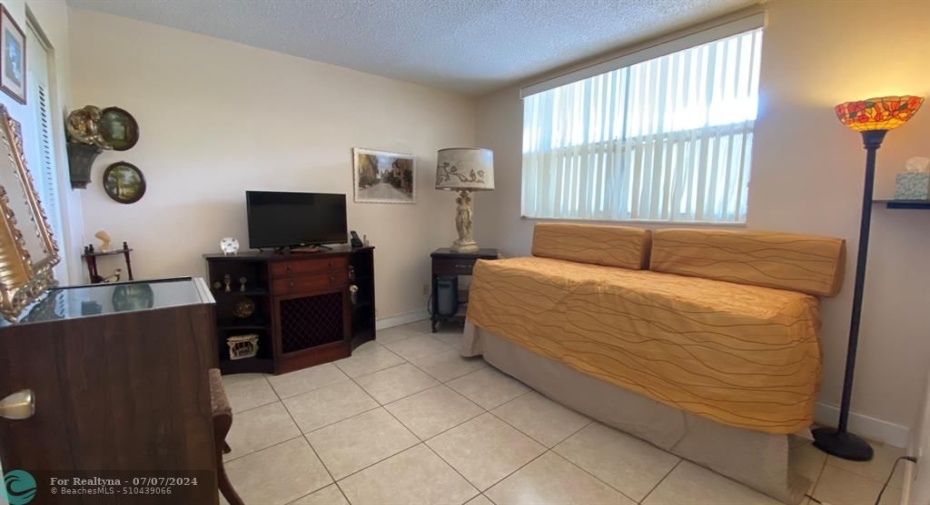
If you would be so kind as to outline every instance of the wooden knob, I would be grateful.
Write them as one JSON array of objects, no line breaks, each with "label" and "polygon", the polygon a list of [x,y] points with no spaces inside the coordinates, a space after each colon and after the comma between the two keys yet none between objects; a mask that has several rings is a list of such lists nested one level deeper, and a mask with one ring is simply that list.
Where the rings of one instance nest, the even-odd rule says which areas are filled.
[{"label": "wooden knob", "polygon": [[293,288],[295,284],[294,283],[293,281],[292,281],[288,283],[289,287]]}]

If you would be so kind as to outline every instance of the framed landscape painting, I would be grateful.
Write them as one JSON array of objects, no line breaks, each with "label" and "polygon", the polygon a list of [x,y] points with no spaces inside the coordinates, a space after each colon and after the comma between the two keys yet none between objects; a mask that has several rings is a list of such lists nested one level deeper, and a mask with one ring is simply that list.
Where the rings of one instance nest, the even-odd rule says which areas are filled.
[{"label": "framed landscape painting", "polygon": [[411,154],[398,153],[358,148],[353,148],[354,201],[358,203],[404,203],[411,204],[415,203],[416,191],[415,157]]}]

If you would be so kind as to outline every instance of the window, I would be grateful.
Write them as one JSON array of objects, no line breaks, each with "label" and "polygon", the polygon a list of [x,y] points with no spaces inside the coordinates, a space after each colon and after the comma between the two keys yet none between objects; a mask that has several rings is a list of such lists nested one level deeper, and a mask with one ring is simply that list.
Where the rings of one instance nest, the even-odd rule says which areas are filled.
[{"label": "window", "polygon": [[683,49],[653,57],[644,54],[662,52],[661,46],[623,57],[616,69],[531,94],[524,92],[523,171],[522,212],[525,217],[574,219],[736,223],[745,223],[754,125],[758,103],[762,15],[746,21],[723,26],[726,36],[720,37],[720,26],[710,35],[705,31],[670,42]]},{"label": "window", "polygon": [[[29,20],[27,24],[28,33],[27,46],[28,55],[27,66],[28,104],[31,114],[23,117],[24,153],[27,165],[32,175],[34,185],[49,223],[54,238],[61,248],[64,244],[62,199],[59,187],[59,175],[55,160],[55,139],[52,129],[52,109],[50,91],[50,67],[52,59],[45,39]],[[63,281],[68,279],[67,255],[62,254],[62,260],[54,269],[55,278]]]}]

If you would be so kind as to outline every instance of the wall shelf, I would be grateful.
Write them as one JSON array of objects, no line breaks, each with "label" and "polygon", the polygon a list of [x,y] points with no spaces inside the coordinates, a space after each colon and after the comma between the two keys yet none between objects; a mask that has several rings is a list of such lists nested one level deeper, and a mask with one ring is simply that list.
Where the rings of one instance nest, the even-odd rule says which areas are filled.
[{"label": "wall shelf", "polygon": [[873,203],[880,204],[885,204],[887,209],[930,209],[930,200],[873,200]]}]

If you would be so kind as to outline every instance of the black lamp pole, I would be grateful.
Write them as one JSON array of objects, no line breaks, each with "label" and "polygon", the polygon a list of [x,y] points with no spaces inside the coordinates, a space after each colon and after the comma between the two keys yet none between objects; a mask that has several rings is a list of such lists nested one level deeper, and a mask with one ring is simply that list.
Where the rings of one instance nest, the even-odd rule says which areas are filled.
[{"label": "black lamp pole", "polygon": [[870,130],[861,132],[867,154],[865,180],[863,195],[856,274],[845,373],[840,411],[839,425],[836,429],[824,427],[813,430],[814,445],[827,453],[847,460],[862,461],[872,460],[873,450],[865,440],[847,431],[858,341],[868,251],[873,192],[876,152],[880,147],[887,130]]}]

